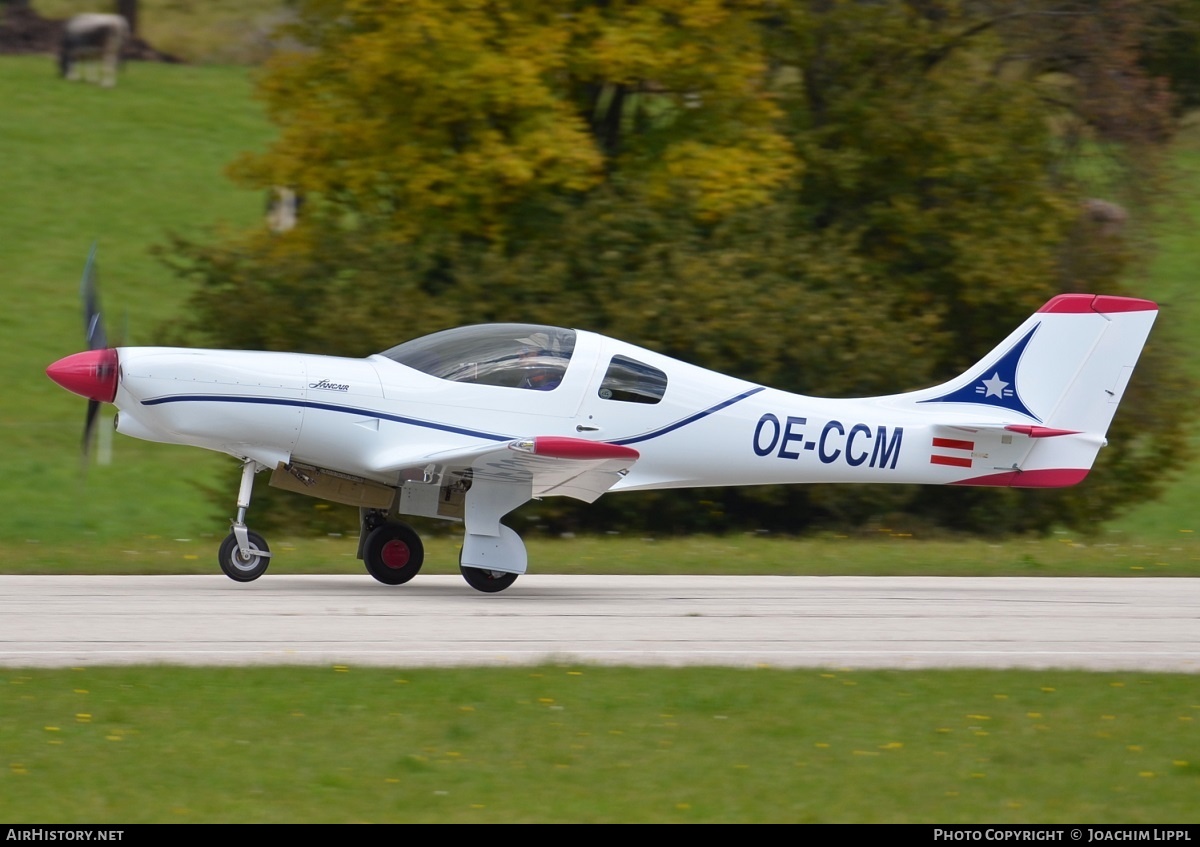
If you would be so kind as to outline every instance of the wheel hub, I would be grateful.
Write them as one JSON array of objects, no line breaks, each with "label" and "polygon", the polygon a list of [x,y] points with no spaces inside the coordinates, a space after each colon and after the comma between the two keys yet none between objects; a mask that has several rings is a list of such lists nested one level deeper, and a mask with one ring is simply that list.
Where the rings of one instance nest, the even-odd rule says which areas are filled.
[{"label": "wheel hub", "polygon": [[385,544],[380,552],[380,557],[384,565],[393,569],[401,569],[407,566],[410,560],[410,550],[408,545],[401,541],[397,540],[393,540]]}]

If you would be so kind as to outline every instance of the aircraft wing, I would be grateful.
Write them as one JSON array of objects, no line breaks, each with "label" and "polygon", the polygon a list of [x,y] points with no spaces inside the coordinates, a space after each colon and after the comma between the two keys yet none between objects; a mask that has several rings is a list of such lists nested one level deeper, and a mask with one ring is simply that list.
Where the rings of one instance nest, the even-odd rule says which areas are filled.
[{"label": "aircraft wing", "polygon": [[639,458],[639,451],[626,446],[563,436],[538,436],[449,450],[432,448],[426,451],[411,447],[382,456],[372,469],[377,472],[399,472],[402,478],[425,479],[448,473],[470,474],[472,479],[527,485],[532,484],[532,496],[561,495],[591,502],[610,489]]}]

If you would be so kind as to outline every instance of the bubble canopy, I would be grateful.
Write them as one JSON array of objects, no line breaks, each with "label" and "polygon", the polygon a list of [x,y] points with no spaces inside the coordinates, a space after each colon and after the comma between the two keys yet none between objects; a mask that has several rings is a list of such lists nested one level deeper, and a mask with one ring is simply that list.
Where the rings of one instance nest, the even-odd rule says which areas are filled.
[{"label": "bubble canopy", "polygon": [[542,325],[510,323],[479,325],[450,329],[406,342],[382,352],[382,356],[431,376],[455,382],[552,391],[560,383],[574,351],[576,334],[574,330]]}]

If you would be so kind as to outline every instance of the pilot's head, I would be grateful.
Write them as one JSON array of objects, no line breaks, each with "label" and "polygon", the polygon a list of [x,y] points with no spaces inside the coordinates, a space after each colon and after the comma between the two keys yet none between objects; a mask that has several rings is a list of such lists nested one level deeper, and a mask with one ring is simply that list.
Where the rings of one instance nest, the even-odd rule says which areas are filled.
[{"label": "pilot's head", "polygon": [[539,390],[551,390],[561,382],[562,368],[555,365],[556,359],[549,347],[549,338],[543,333],[534,333],[530,337],[517,339],[523,346],[518,358],[518,366],[522,373],[521,387]]}]

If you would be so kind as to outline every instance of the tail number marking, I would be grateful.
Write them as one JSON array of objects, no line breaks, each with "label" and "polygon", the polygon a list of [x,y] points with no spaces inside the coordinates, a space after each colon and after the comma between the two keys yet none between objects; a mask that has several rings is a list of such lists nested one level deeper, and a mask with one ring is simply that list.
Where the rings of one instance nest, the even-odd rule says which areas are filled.
[{"label": "tail number marking", "polygon": [[783,422],[773,414],[767,413],[760,418],[755,428],[752,445],[756,456],[765,457],[773,454],[780,459],[798,460],[803,452],[815,452],[821,463],[830,464],[842,461],[852,467],[867,466],[873,468],[895,469],[902,443],[903,427],[878,426],[874,430],[864,423],[846,424],[836,420],[827,421],[815,439],[806,436],[807,417],[786,416]]}]

